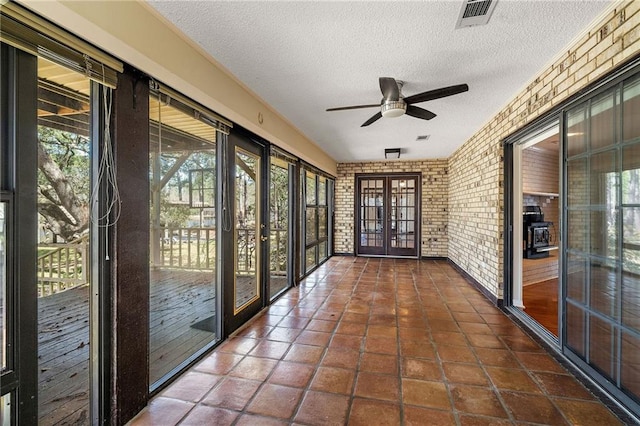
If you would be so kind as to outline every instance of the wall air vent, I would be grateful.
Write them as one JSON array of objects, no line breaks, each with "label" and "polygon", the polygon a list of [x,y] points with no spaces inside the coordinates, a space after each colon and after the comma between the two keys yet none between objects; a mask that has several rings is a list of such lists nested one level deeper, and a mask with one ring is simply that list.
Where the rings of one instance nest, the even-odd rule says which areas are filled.
[{"label": "wall air vent", "polygon": [[465,27],[483,25],[487,24],[496,6],[497,0],[464,0],[460,12],[456,25],[456,29]]}]

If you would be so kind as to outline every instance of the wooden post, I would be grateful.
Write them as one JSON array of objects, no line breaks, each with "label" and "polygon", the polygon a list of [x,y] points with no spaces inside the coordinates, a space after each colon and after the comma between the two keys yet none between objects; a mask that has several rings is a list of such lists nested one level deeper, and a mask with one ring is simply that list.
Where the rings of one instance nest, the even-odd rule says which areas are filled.
[{"label": "wooden post", "polygon": [[148,363],[149,343],[149,241],[150,237],[149,202],[149,94],[148,79],[126,68],[124,73],[119,75],[117,87],[113,96],[112,133],[117,178],[121,201],[121,213],[118,221],[112,229],[111,250],[113,254],[111,262],[111,328],[111,424],[122,425],[127,422],[146,406],[149,396],[149,367]]}]

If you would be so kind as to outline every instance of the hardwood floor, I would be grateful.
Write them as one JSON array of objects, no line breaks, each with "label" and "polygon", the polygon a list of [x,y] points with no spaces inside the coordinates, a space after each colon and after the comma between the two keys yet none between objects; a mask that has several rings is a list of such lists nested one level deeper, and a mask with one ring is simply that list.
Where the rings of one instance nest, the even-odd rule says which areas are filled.
[{"label": "hardwood floor", "polygon": [[[44,426],[63,424],[88,424],[89,384],[89,289],[87,285],[38,299],[39,353],[39,424]],[[196,323],[214,315],[215,288],[212,274],[198,271],[162,270],[152,270],[150,293],[150,375],[152,380],[156,380],[195,351],[217,337],[214,332],[193,327]]]},{"label": "hardwood floor", "polygon": [[[39,351],[39,424],[43,426],[65,424],[88,424],[89,386],[89,286],[84,286],[38,299]],[[215,293],[214,276],[212,272],[170,269],[156,269],[151,272],[150,299],[150,377],[151,383],[159,379],[192,354],[216,338],[215,331]],[[255,292],[254,280],[237,278],[239,300],[248,300]],[[272,296],[283,289],[287,284],[286,278],[272,277]]]},{"label": "hardwood floor", "polygon": [[548,280],[534,284],[523,286],[523,300],[525,308],[525,312],[558,338],[558,299],[559,295],[558,288],[558,278]]}]

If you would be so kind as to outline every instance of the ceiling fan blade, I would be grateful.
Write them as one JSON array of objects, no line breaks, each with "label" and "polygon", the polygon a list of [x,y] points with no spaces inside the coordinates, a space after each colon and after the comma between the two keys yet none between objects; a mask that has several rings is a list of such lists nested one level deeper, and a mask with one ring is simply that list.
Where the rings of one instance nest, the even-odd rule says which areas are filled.
[{"label": "ceiling fan blade", "polygon": [[418,103],[441,98],[458,94],[469,90],[468,84],[459,84],[461,85],[456,85],[437,89],[420,93],[404,98],[404,101],[408,104]]},{"label": "ceiling fan blade", "polygon": [[371,104],[367,105],[358,105],[352,106],[338,107],[330,108],[326,109],[327,112],[336,111],[349,110],[365,108],[380,107],[380,104]]},{"label": "ceiling fan blade", "polygon": [[429,120],[437,116],[432,112],[416,106],[412,105],[407,105],[406,114],[416,118],[424,119],[425,120]]},{"label": "ceiling fan blade", "polygon": [[381,112],[379,112],[377,113],[366,121],[366,122],[361,125],[361,127],[363,127],[367,126],[380,119],[382,116]]},{"label": "ceiling fan blade", "polygon": [[380,77],[379,82],[381,91],[385,100],[394,101],[398,101],[399,99],[400,93],[397,82],[394,78],[386,77]]}]

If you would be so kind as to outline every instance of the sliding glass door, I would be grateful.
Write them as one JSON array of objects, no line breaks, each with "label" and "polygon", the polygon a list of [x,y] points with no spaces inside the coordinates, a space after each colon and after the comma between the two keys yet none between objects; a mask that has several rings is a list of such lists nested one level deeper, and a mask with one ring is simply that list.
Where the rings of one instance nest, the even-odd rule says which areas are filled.
[{"label": "sliding glass door", "polygon": [[150,114],[150,211],[150,325],[149,373],[152,389],[186,364],[220,338],[220,323],[217,272],[217,150],[220,134],[205,118],[204,114],[189,105],[157,90],[149,98]]},{"label": "sliding glass door", "polygon": [[565,168],[567,180],[566,199],[567,240],[565,249],[566,265],[565,275],[566,291],[563,302],[566,313],[565,351],[579,362],[587,365],[600,375],[605,385],[625,399],[640,403],[640,268],[640,122],[638,115],[640,108],[640,77],[623,82],[594,98],[569,110],[566,114],[566,131]]},{"label": "sliding glass door", "polygon": [[270,246],[269,251],[270,255],[269,262],[269,292],[270,300],[274,298],[292,285],[292,269],[293,263],[291,259],[293,254],[291,236],[292,236],[294,193],[292,189],[295,166],[294,160],[272,148],[272,153],[270,157],[269,212],[269,229],[270,235],[269,242]]}]

